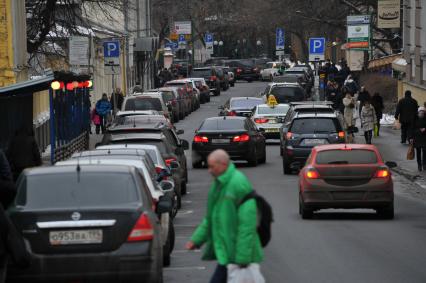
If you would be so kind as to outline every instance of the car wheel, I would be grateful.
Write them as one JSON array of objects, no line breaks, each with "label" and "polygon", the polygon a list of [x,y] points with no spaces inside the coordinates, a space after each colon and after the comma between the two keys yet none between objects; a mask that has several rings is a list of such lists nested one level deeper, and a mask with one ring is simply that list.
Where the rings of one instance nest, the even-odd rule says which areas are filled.
[{"label": "car wheel", "polygon": [[186,195],[187,192],[186,183],[184,180],[181,184],[181,195]]},{"label": "car wheel", "polygon": [[284,175],[289,175],[293,172],[292,171],[289,164],[288,164],[284,158],[283,159],[283,171]]},{"label": "car wheel", "polygon": [[254,153],[252,153],[250,158],[247,160],[249,165],[249,166],[254,167],[256,167],[258,165],[258,161],[257,152],[255,148],[253,152]]},{"label": "car wheel", "polygon": [[[182,199],[181,194],[176,194],[177,210],[182,209],[181,208],[182,204]],[[176,216],[178,211],[176,211],[175,215],[173,216]]]},{"label": "car wheel", "polygon": [[313,217],[313,210],[311,209],[306,208],[303,202],[303,201],[299,195],[299,214],[301,215],[302,219],[312,219]]},{"label": "car wheel", "polygon": [[392,204],[387,207],[378,209],[377,208],[377,213],[381,218],[386,219],[393,219],[394,217],[394,205]]},{"label": "car wheel", "polygon": [[259,162],[262,164],[265,164],[266,162],[266,145],[263,151],[263,154]]}]

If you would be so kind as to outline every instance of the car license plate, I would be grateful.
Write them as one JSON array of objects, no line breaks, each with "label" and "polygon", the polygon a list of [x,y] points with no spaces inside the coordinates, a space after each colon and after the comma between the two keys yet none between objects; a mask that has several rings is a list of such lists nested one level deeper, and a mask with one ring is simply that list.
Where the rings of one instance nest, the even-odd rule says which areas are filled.
[{"label": "car license plate", "polygon": [[212,139],[212,144],[226,144],[230,143],[230,139]]},{"label": "car license plate", "polygon": [[270,129],[265,129],[265,132],[268,133],[278,133],[279,131],[279,129],[275,128],[268,128]]},{"label": "car license plate", "polygon": [[323,139],[305,139],[304,142],[305,145],[318,145],[325,144],[325,140]]},{"label": "car license plate", "polygon": [[63,245],[91,244],[98,244],[102,243],[103,239],[103,231],[99,229],[97,230],[80,230],[58,231],[50,231],[49,236],[50,244],[54,246]]}]

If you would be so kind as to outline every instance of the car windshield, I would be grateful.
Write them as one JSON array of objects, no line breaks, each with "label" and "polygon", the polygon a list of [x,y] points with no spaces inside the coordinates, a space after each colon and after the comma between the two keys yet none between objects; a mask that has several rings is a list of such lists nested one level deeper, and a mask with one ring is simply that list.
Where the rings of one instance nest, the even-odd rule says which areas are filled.
[{"label": "car windshield", "polygon": [[211,69],[194,69],[192,72],[191,76],[194,77],[206,77],[211,76],[212,72]]},{"label": "car windshield", "polygon": [[305,134],[326,133],[334,133],[338,132],[336,124],[337,124],[337,120],[330,118],[322,118],[317,117],[313,118],[307,118],[295,119],[292,124],[290,131],[294,133],[301,134]]},{"label": "car windshield", "polygon": [[241,119],[209,119],[205,121],[204,122],[200,128],[201,131],[206,130],[244,130],[244,126],[245,120]]},{"label": "car windshield", "polygon": [[131,111],[148,110],[152,110],[163,111],[162,107],[161,102],[159,98],[141,97],[139,97],[126,100],[125,111]]},{"label": "car windshield", "polygon": [[134,179],[130,174],[110,172],[106,173],[84,172],[84,166],[82,166],[82,172],[78,173],[77,172],[28,176],[20,182],[16,204],[33,209],[39,209],[46,208],[53,209],[57,208],[60,209],[103,206],[113,207],[133,203],[139,200],[137,189]]},{"label": "car windshield", "polygon": [[304,98],[303,92],[297,87],[291,87],[279,86],[277,87],[273,87],[270,92],[270,94],[274,95],[278,103],[284,103],[298,101],[302,101]]},{"label": "car windshield", "polygon": [[354,149],[349,149],[351,150],[345,149],[347,150],[333,150],[321,151],[317,154],[316,159],[316,164],[377,164],[377,157],[375,152],[370,150]]},{"label": "car windshield", "polygon": [[237,108],[252,109],[256,106],[263,103],[262,99],[233,99],[230,104],[231,106],[231,108]]},{"label": "car windshield", "polygon": [[290,107],[289,105],[280,105],[273,107],[263,106],[258,108],[258,114],[263,115],[280,115],[285,116],[288,111]]},{"label": "car windshield", "polygon": [[298,83],[299,81],[300,76],[294,76],[288,75],[286,76],[278,76],[273,78],[274,83],[275,82]]}]

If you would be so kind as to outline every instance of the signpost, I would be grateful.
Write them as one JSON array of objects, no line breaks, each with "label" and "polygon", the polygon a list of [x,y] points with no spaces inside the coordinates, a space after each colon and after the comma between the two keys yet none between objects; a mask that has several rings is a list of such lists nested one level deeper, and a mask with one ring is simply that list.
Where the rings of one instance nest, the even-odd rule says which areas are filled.
[{"label": "signpost", "polygon": [[361,15],[357,16],[347,16],[347,48],[352,49],[364,51],[368,51],[370,47],[370,15]]},{"label": "signpost", "polygon": [[[112,83],[113,93],[115,90],[115,75],[118,75],[120,71],[120,43],[117,39],[116,41],[106,41],[103,43],[104,51],[104,57],[105,75],[112,75]],[[114,115],[117,111],[117,104],[116,97],[117,96],[113,95],[114,107],[113,112],[114,110]]]},{"label": "signpost", "polygon": [[212,34],[210,33],[206,33],[205,38],[206,49],[209,54],[212,55],[214,52],[214,38]]},{"label": "signpost", "polygon": [[282,56],[285,55],[285,32],[283,28],[277,28],[276,31],[276,55],[280,57],[280,61],[282,61]]},{"label": "signpost", "polygon": [[178,48],[181,49],[186,49],[186,40],[184,35],[182,33],[180,36],[179,34],[178,43]]},{"label": "signpost", "polygon": [[325,59],[325,38],[310,38],[309,41],[309,61],[313,62],[324,61]]}]

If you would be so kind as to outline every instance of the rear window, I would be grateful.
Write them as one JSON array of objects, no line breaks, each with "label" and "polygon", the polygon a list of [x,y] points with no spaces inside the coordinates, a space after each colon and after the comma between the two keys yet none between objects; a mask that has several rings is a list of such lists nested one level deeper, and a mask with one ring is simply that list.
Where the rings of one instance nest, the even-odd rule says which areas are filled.
[{"label": "rear window", "polygon": [[274,77],[273,81],[275,82],[279,82],[283,83],[287,82],[288,83],[298,83],[300,77],[298,76],[276,76],[278,77]]},{"label": "rear window", "polygon": [[244,124],[245,126],[245,120],[239,119],[214,119],[210,120],[207,120],[201,125],[200,130],[240,130],[245,129]]},{"label": "rear window", "polygon": [[316,159],[317,164],[377,164],[377,157],[375,152],[370,150],[361,150],[357,149],[355,150],[334,150],[322,151],[317,154]]},{"label": "rear window", "polygon": [[290,131],[294,133],[300,134],[331,133],[335,133],[339,131],[337,125],[338,121],[336,119],[320,118],[304,118],[300,119],[294,119]]},{"label": "rear window", "polygon": [[195,69],[197,70],[193,70],[191,76],[194,77],[207,77],[211,76],[212,72],[211,69]]},{"label": "rear window", "polygon": [[272,108],[273,107],[259,107],[258,112],[258,114],[263,115],[286,115],[289,109],[289,105],[279,105]]},{"label": "rear window", "polygon": [[125,111],[137,111],[150,110],[163,111],[162,107],[161,102],[159,98],[141,97],[137,97],[139,98],[134,98],[126,100]]},{"label": "rear window", "polygon": [[156,140],[138,139],[131,139],[127,140],[119,140],[110,142],[110,144],[140,144],[153,145],[157,146],[157,147],[162,154],[166,153],[168,152],[168,148],[166,146],[164,142]]},{"label": "rear window", "polygon": [[230,101],[232,102],[230,104],[232,109],[233,108],[237,108],[252,109],[258,105],[263,103],[263,100],[261,99],[235,99]]},{"label": "rear window", "polygon": [[174,98],[174,93],[171,91],[162,91],[162,96],[165,103],[166,103],[173,100]]},{"label": "rear window", "polygon": [[296,87],[273,87],[270,92],[270,94],[274,95],[278,103],[283,103],[301,101],[304,99],[304,95],[302,90],[300,88]]},{"label": "rear window", "polygon": [[49,209],[61,208],[59,209],[105,206],[111,207],[134,203],[140,199],[137,192],[137,187],[133,178],[130,174],[120,173],[100,173],[84,172],[84,166],[82,166],[82,171],[78,177],[77,172],[62,174],[54,174],[29,176],[19,184],[16,204],[24,206],[34,209],[51,208]]}]

